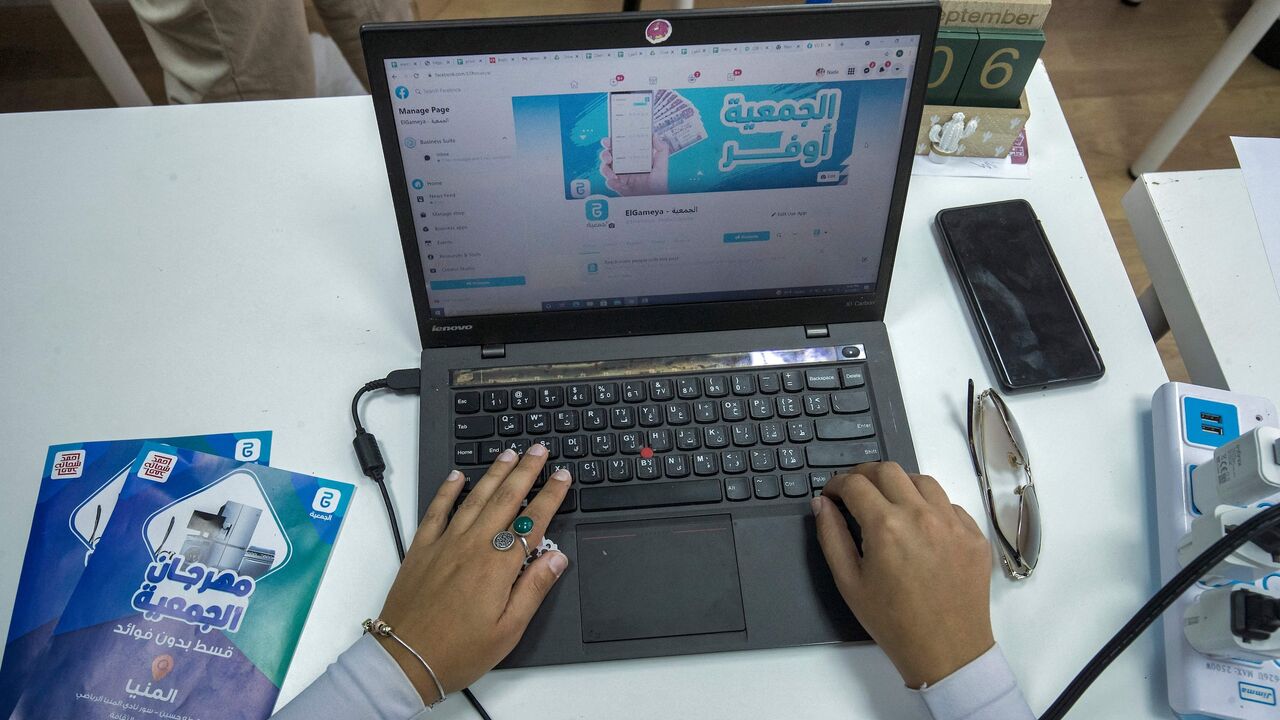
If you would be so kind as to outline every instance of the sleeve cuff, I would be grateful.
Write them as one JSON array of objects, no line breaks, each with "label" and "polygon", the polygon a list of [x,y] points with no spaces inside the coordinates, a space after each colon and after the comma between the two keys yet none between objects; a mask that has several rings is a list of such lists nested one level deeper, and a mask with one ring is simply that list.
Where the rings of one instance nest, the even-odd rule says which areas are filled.
[{"label": "sleeve cuff", "polygon": [[985,653],[937,683],[911,692],[918,696],[934,720],[1036,720],[1023,697],[1011,669],[997,643]]},{"label": "sleeve cuff", "polygon": [[276,720],[306,720],[317,717],[361,717],[379,720],[410,720],[424,716],[427,710],[420,696],[391,655],[372,636],[365,634],[338,657],[315,682],[301,693],[275,716]]}]

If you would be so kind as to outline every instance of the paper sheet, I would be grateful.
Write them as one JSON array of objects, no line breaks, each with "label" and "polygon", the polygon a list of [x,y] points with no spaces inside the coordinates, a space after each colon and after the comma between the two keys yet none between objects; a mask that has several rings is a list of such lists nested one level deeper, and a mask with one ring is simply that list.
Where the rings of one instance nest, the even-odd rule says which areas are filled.
[{"label": "paper sheet", "polygon": [[1231,137],[1246,182],[1259,231],[1272,273],[1276,291],[1280,294],[1280,138],[1259,138]]},{"label": "paper sheet", "polygon": [[968,177],[985,178],[1030,179],[1029,163],[1015,164],[1008,158],[949,157],[942,163],[936,163],[923,156],[914,156],[912,174],[918,176]]}]

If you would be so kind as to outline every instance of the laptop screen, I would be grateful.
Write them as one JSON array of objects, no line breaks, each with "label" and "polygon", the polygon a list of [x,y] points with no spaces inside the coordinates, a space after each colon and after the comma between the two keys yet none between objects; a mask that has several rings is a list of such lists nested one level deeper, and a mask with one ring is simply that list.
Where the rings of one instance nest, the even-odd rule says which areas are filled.
[{"label": "laptop screen", "polygon": [[453,317],[875,292],[919,36],[895,36],[511,54],[396,58],[383,61],[432,317]]}]

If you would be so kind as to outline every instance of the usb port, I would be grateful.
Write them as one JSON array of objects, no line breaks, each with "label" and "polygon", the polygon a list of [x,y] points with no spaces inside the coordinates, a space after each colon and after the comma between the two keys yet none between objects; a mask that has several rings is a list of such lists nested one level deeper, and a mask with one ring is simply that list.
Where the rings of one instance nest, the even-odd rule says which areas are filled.
[{"label": "usb port", "polygon": [[1207,433],[1220,436],[1223,435],[1223,429],[1217,426],[1206,424],[1201,424],[1201,430]]},{"label": "usb port", "polygon": [[1205,422],[1217,424],[1221,424],[1222,420],[1222,416],[1218,414],[1207,412],[1200,412],[1200,418]]}]

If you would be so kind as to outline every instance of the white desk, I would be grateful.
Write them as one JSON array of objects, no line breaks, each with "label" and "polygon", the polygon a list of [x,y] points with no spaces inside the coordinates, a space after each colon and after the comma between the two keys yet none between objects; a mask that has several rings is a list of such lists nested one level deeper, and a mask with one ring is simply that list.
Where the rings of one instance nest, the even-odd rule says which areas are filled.
[{"label": "white desk", "polygon": [[[350,445],[349,399],[356,387],[392,368],[417,364],[420,347],[369,99],[334,99],[0,116],[0,379],[0,440],[6,472],[0,490],[0,635],[6,630],[46,445],[64,441],[266,428],[274,430],[273,465],[359,483],[362,488],[335,550],[281,698],[292,698],[359,634],[358,621],[376,612],[396,570],[378,493],[360,476]],[[1029,84],[1033,181],[926,178],[912,182],[887,317],[920,464],[938,476],[954,500],[983,517],[964,437],[965,381],[994,382],[931,229],[934,213],[944,207],[1022,196],[1034,203],[1103,351],[1108,371],[1098,383],[1011,399],[1036,465],[1047,532],[1041,567],[1027,584],[993,578],[995,628],[1035,709],[1040,711],[1155,588],[1148,403],[1165,376],[1043,67]],[[495,718],[923,718],[878,648],[842,645],[493,672],[473,688]],[[1148,633],[1084,697],[1075,717],[1170,718],[1154,636]],[[369,404],[365,418],[388,452],[390,480],[403,522],[411,526],[415,507],[416,399],[383,397]],[[440,718],[474,718],[464,700],[442,705]]]},{"label": "white desk", "polygon": [[1126,194],[1122,202],[1156,292],[1192,381],[1201,384],[1280,400],[1280,303],[1241,170],[1224,170],[1143,174]]}]

